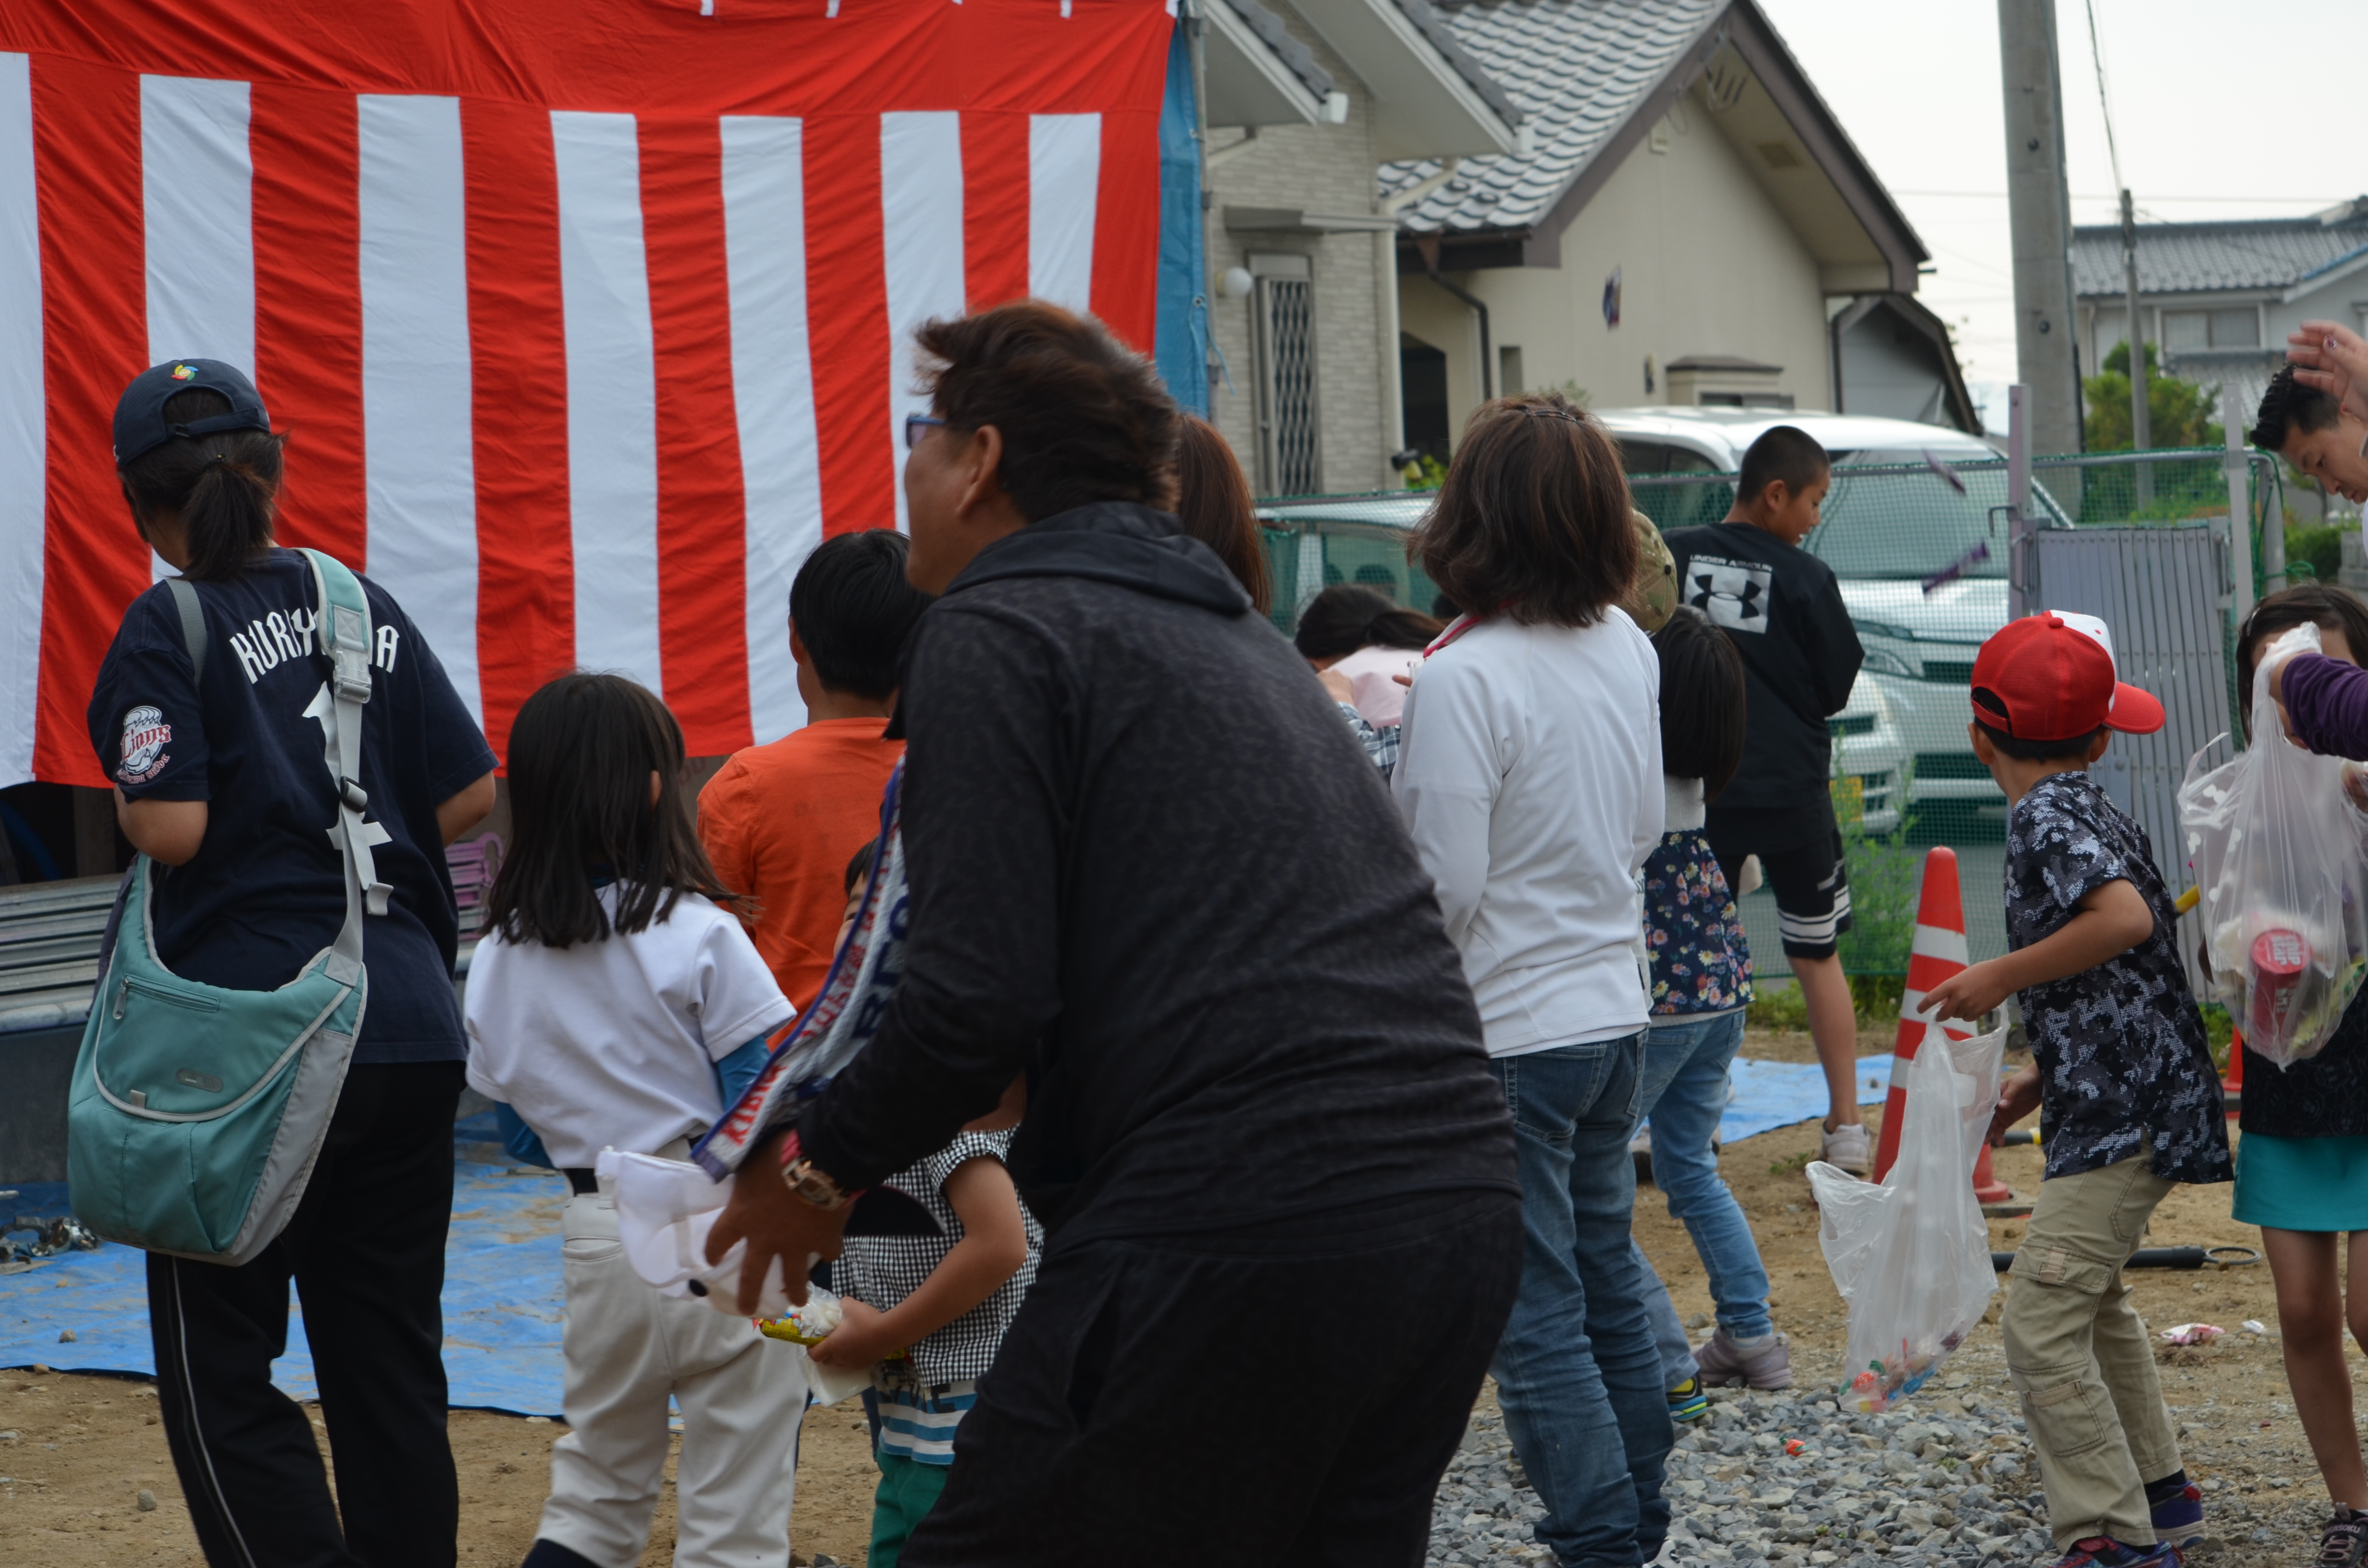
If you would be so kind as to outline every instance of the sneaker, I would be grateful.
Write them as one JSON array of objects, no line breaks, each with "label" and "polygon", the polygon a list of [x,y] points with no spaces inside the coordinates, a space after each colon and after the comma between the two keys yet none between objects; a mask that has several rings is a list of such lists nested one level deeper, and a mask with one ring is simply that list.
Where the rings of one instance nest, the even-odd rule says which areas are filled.
[{"label": "sneaker", "polygon": [[2188,1481],[2183,1471],[2146,1486],[2152,1526],[2159,1539],[2183,1544],[2201,1535],[2204,1526],[2201,1487]]},{"label": "sneaker", "polygon": [[1791,1386],[1793,1379],[1789,1364],[1789,1335],[1774,1332],[1756,1345],[1739,1348],[1722,1327],[1694,1351],[1702,1382],[1716,1387],[1741,1386],[1760,1390],[1782,1390]]},{"label": "sneaker", "polygon": [[2321,1568],[2362,1568],[2363,1562],[2368,1562],[2368,1516],[2354,1511],[2346,1506],[2337,1505],[2332,1519],[2323,1533],[2319,1555],[2313,1561]]},{"label": "sneaker", "polygon": [[2184,1559],[2179,1547],[2166,1542],[2146,1547],[2126,1545],[2107,1537],[2080,1539],[2056,1564],[2055,1568],[2181,1568]]},{"label": "sneaker", "polygon": [[1668,1401],[1670,1418],[1677,1422],[1688,1422],[1700,1419],[1707,1414],[1709,1403],[1701,1378],[1696,1376],[1668,1391]]},{"label": "sneaker", "polygon": [[1872,1141],[1864,1123],[1850,1123],[1823,1131],[1821,1159],[1862,1180],[1870,1176],[1873,1162]]}]

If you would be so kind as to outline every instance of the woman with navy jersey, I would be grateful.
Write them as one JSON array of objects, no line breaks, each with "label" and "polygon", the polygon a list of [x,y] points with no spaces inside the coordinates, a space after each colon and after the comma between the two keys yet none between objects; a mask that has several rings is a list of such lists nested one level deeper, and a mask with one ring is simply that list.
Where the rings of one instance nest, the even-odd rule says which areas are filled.
[{"label": "woman with navy jersey", "polygon": [[[453,1563],[459,1498],[446,1432],[439,1297],[452,1187],[451,1121],[463,1080],[464,1036],[452,983],[458,918],[442,848],[492,808],[494,755],[432,653],[394,600],[365,577],[374,642],[360,765],[372,864],[392,892],[364,921],[369,994],[351,1066],[302,1201],[285,1230],[258,1257],[238,1268],[150,1254],[149,1305],[165,1434],[201,1546],[213,1564]],[[165,583],[133,601],[100,668],[86,716],[93,747],[115,786],[122,831],[163,871],[152,907],[156,954],[177,976],[258,992],[281,986],[337,936],[347,903],[324,726],[334,722],[326,661],[314,653],[313,574],[302,556],[274,545],[283,448],[248,377],[219,361],[190,359],[154,366],[131,383],[113,419],[118,472],[137,534],[194,585],[200,626],[187,626]],[[335,1504],[306,1415],[270,1383],[270,1363],[285,1347],[290,1279],[301,1301],[337,1476]]]}]

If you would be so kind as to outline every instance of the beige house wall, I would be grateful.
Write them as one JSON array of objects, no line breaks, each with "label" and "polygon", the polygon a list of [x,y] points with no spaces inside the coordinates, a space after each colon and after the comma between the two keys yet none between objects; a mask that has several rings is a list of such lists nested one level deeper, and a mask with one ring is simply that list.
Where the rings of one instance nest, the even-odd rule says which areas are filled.
[{"label": "beige house wall", "polygon": [[[1258,493],[1269,488],[1259,468],[1251,314],[1254,298],[1225,299],[1216,282],[1252,251],[1304,254],[1311,258],[1318,372],[1318,411],[1325,488],[1335,491],[1360,491],[1397,484],[1385,459],[1398,443],[1383,427],[1384,386],[1379,317],[1384,247],[1367,233],[1296,235],[1231,233],[1224,225],[1226,206],[1283,208],[1334,214],[1367,215],[1374,211],[1377,165],[1371,95],[1342,61],[1304,27],[1294,28],[1349,98],[1348,119],[1340,125],[1265,127],[1253,147],[1209,170],[1205,231],[1211,335],[1229,370],[1232,385],[1212,374],[1212,419],[1231,444]],[[1240,139],[1240,131],[1212,127],[1209,143],[1212,158]]]},{"label": "beige house wall", "polygon": [[[1783,368],[1772,390],[1792,393],[1799,409],[1830,409],[1832,400],[1827,309],[1816,261],[1697,98],[1691,97],[1640,143],[1564,232],[1559,268],[1509,267],[1448,275],[1490,307],[1492,351],[1518,347],[1527,389],[1577,385],[1599,409],[1668,403],[1669,361],[1697,355],[1735,356]],[[1400,274],[1402,329],[1448,356],[1451,430],[1458,434],[1480,395],[1472,312],[1418,274]],[[1622,278],[1621,324],[1607,328],[1600,309],[1605,280],[1616,267]],[[1654,366],[1654,389],[1645,390],[1646,357]]]}]

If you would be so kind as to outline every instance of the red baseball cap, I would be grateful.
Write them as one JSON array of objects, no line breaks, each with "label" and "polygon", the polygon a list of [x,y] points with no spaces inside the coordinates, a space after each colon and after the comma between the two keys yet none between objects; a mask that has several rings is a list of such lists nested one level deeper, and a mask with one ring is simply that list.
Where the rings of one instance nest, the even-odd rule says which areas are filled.
[{"label": "red baseball cap", "polygon": [[2102,726],[2125,733],[2152,733],[2164,727],[2166,712],[2157,698],[2118,680],[2109,629],[2096,617],[2068,612],[2043,611],[2011,622],[1982,644],[1972,670],[1972,707],[1976,720],[2018,740],[2050,741],[2080,739]]}]

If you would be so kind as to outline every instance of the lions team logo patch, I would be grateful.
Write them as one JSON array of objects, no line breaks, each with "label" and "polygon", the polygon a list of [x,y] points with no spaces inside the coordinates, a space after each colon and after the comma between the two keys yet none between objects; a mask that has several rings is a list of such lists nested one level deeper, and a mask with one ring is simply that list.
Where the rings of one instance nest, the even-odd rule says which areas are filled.
[{"label": "lions team logo patch", "polygon": [[159,774],[169,759],[165,749],[171,740],[171,729],[157,707],[142,705],[126,712],[117,777],[123,785],[139,785]]}]

